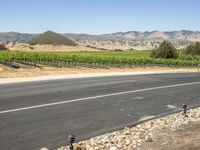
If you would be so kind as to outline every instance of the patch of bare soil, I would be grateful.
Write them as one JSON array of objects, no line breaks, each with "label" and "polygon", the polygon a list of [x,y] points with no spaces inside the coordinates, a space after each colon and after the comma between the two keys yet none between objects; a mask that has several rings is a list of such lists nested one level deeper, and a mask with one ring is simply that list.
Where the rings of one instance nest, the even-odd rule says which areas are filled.
[{"label": "patch of bare soil", "polygon": [[0,73],[4,71],[4,68],[0,66]]},{"label": "patch of bare soil", "polygon": [[30,51],[39,52],[43,51],[50,52],[66,52],[73,51],[71,52],[87,51],[101,51],[96,49],[95,49],[79,45],[75,46],[58,45],[58,46],[51,45],[45,44],[47,45],[31,45],[24,43],[20,43],[13,45],[11,44],[6,46],[11,50],[14,51]]},{"label": "patch of bare soil", "polygon": [[40,66],[36,67],[24,65],[21,64],[19,69],[9,68],[11,67],[6,67],[2,65],[0,67],[0,78],[19,77],[41,76],[54,75],[61,75],[74,74],[93,73],[99,73],[122,72],[149,73],[165,73],[191,72],[197,72],[197,69],[195,68],[178,68],[158,67],[144,67],[124,68],[90,68],[84,67],[64,68],[58,68],[54,67]]},{"label": "patch of bare soil", "polygon": [[146,142],[141,145],[142,146],[137,147],[138,149],[145,150],[200,150],[200,122],[192,122],[192,123],[185,125],[180,126],[179,129],[175,130],[176,131],[166,130],[162,130],[153,134],[153,142]]}]

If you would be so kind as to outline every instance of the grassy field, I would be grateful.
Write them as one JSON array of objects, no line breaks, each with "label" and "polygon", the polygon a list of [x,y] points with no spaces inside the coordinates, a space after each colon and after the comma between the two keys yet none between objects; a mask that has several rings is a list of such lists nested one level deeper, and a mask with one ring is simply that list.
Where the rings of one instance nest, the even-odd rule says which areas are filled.
[{"label": "grassy field", "polygon": [[16,63],[21,63],[31,65],[43,65],[59,67],[73,67],[77,66],[96,67],[123,67],[146,66],[159,66],[180,67],[196,67],[200,63],[198,59],[192,59],[188,60],[184,59],[172,59],[159,59],[151,58],[150,55],[150,51],[141,51],[119,52],[27,52],[5,51],[0,51],[0,63],[11,66],[16,67],[18,67]]}]

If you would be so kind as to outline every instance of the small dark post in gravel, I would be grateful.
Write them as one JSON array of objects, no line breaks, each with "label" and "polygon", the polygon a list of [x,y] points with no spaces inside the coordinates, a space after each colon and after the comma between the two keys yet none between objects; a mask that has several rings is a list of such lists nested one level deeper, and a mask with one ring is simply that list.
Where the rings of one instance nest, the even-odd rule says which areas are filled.
[{"label": "small dark post in gravel", "polygon": [[183,113],[185,117],[189,117],[187,115],[187,105],[185,104],[183,104]]},{"label": "small dark post in gravel", "polygon": [[70,145],[70,150],[73,150],[74,149],[73,144],[75,141],[75,136],[73,135],[69,135],[68,137],[68,141]]}]

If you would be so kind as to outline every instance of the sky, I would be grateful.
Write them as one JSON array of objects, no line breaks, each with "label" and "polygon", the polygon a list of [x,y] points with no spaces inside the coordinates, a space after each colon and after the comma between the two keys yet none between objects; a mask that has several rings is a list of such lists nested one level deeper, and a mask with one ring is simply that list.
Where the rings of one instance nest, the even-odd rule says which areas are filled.
[{"label": "sky", "polygon": [[100,34],[131,31],[155,31],[153,30],[164,31],[185,30],[200,31],[200,0],[0,0],[0,32],[7,32],[12,31],[24,33],[41,33],[50,30],[60,33],[77,33]]}]

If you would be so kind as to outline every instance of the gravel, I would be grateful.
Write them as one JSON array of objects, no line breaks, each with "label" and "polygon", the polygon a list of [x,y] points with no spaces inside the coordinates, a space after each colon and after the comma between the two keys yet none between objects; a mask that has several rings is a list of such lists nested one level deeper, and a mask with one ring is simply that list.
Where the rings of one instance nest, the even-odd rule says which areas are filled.
[{"label": "gravel", "polygon": [[[186,125],[192,122],[200,121],[200,106],[199,108],[191,109],[187,111],[187,117],[181,112],[163,117],[156,119],[155,119],[142,123],[130,128],[126,127],[122,130],[117,131],[89,139],[89,140],[79,142],[79,143],[74,144],[74,149],[77,150],[130,150],[137,149],[138,146],[142,145],[143,142],[153,142],[153,135],[164,129],[168,129],[172,131],[176,131],[175,130],[182,125]],[[69,150],[69,146],[63,146],[63,147],[54,150]]]}]

